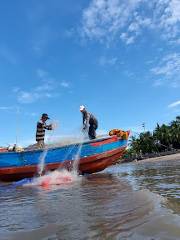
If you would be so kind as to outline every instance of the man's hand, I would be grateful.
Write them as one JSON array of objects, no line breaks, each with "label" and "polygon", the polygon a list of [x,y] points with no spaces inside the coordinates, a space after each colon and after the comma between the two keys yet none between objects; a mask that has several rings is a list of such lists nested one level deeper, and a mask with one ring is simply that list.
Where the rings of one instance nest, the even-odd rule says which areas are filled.
[{"label": "man's hand", "polygon": [[58,128],[59,127],[59,123],[56,121],[55,121],[50,125],[52,126],[52,130],[54,130]]},{"label": "man's hand", "polygon": [[53,130],[53,128],[52,124],[49,124],[47,127],[48,130]]},{"label": "man's hand", "polygon": [[87,126],[84,126],[82,129],[82,131],[87,131]]}]

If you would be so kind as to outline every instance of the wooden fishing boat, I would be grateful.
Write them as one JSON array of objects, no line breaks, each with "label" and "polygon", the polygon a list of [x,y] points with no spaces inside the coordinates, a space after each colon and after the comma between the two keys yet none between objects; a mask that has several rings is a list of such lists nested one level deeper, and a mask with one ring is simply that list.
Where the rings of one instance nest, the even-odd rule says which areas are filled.
[{"label": "wooden fishing boat", "polygon": [[[61,168],[71,169],[77,157],[77,154],[79,154],[78,170],[80,174],[93,173],[101,171],[115,163],[121,158],[127,146],[127,139],[122,139],[117,136],[108,136],[106,137],[100,138],[93,140],[80,143],[71,144],[59,147],[50,147],[47,152],[45,156],[45,170],[50,170],[50,171]],[[0,152],[0,181],[13,181],[35,176],[37,173],[37,169],[40,159],[44,153],[44,149],[40,149],[36,150],[26,150],[22,152]]]}]

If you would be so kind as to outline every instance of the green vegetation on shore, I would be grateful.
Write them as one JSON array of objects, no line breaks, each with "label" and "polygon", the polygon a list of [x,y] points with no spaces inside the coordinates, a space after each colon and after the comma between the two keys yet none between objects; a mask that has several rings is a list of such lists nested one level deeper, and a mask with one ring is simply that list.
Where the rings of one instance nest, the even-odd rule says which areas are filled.
[{"label": "green vegetation on shore", "polygon": [[138,137],[132,136],[130,140],[130,146],[126,153],[125,157],[130,158],[136,156],[140,156],[140,157],[146,154],[160,153],[162,152],[175,150],[180,149],[180,116],[177,116],[175,120],[174,120],[169,124],[168,125],[164,124],[161,125],[157,124],[156,128],[152,132],[148,131],[140,133]]}]

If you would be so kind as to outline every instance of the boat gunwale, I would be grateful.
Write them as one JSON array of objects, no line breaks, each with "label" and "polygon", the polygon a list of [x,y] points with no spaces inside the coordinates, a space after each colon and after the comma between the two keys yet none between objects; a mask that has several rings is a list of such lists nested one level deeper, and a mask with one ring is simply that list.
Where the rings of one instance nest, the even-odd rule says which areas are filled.
[{"label": "boat gunwale", "polygon": [[[15,154],[20,155],[18,154],[34,153],[43,152],[47,150],[51,150],[53,151],[61,148],[65,148],[70,146],[77,145],[77,147],[80,143],[81,144],[81,142],[76,142],[78,143],[74,143],[63,145],[64,146],[51,147],[53,148],[49,147],[40,149],[27,150],[19,152],[12,151],[8,152],[0,152],[0,155],[7,154]],[[112,139],[115,138],[118,140],[116,141],[123,140],[117,137],[118,136],[112,135],[114,136],[109,136],[97,139],[90,140],[83,142],[82,143],[82,145],[85,145],[93,143],[99,142],[103,141],[102,142],[108,139]]]}]

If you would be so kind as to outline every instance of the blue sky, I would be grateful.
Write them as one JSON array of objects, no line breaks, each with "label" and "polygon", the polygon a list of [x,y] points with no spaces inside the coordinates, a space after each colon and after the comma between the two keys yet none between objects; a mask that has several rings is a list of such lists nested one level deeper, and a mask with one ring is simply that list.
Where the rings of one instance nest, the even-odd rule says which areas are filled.
[{"label": "blue sky", "polygon": [[59,127],[54,134],[60,136],[74,134],[79,131],[82,119],[79,110],[79,105],[83,104],[96,115],[99,121],[99,129],[102,134],[112,128],[130,129],[135,132],[142,131],[141,123],[146,122],[146,129],[152,130],[157,123],[168,123],[180,113],[180,0],[81,0],[77,1],[71,0],[62,1],[54,0],[35,0],[27,1],[19,0],[13,1],[7,0],[0,2],[0,74],[1,84],[0,107],[1,120],[0,129],[0,146],[15,142],[16,134],[18,134],[18,140],[21,144],[26,145],[34,141],[36,123],[42,112],[48,113],[52,120],[59,120]]}]

